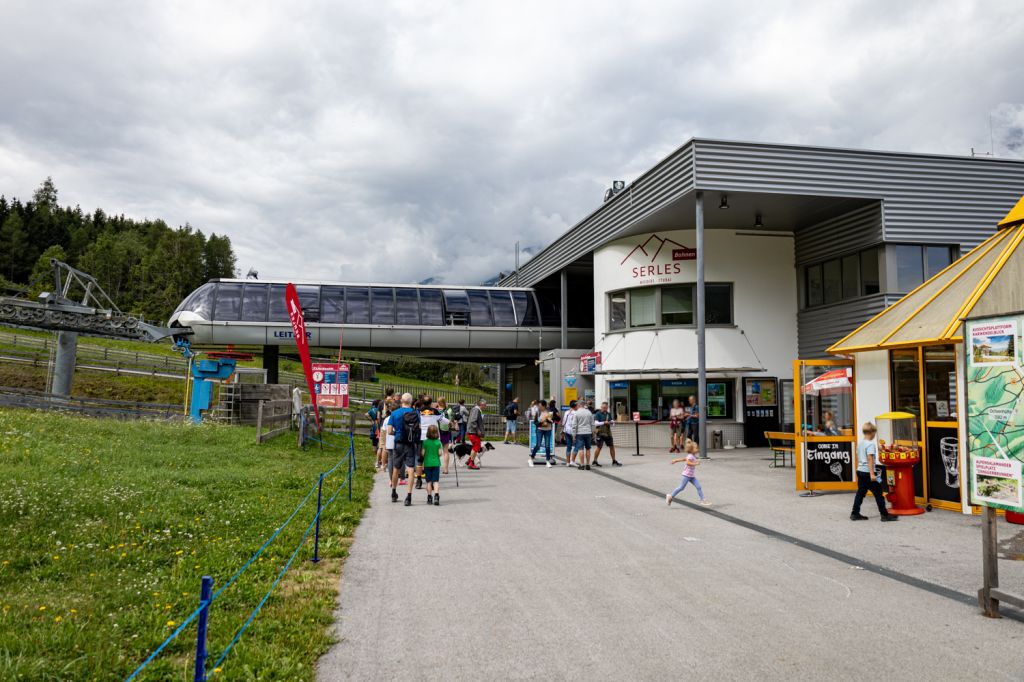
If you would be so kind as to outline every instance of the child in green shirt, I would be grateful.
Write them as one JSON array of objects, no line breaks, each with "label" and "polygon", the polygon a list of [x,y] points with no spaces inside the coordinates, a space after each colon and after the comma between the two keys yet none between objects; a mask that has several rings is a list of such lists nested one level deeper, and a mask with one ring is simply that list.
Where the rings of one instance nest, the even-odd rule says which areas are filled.
[{"label": "child in green shirt", "polygon": [[427,428],[427,439],[422,443],[423,453],[423,471],[425,478],[427,493],[427,503],[439,506],[439,483],[441,464],[440,453],[442,445],[439,436],[439,429],[435,424]]}]

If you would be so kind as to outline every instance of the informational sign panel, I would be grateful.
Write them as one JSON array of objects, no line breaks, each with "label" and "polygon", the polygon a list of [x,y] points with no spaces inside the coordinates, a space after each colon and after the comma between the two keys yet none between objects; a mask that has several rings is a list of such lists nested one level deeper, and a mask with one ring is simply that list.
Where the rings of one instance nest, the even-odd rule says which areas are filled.
[{"label": "informational sign panel", "polygon": [[594,352],[590,353],[587,353],[580,356],[580,362],[579,371],[582,373],[586,373],[590,374],[601,370],[602,362],[602,356],[601,352]]},{"label": "informational sign panel", "polygon": [[744,443],[749,447],[764,447],[768,445],[768,441],[764,434],[771,431],[778,431],[780,427],[780,420],[777,402],[777,383],[774,377],[744,378]]},{"label": "informational sign panel", "polygon": [[1021,331],[1024,326],[1024,315],[1014,315],[966,322],[964,334],[966,361],[966,395],[969,497],[971,503],[1024,513],[1022,469],[1024,458],[1024,373],[1021,360]]},{"label": "informational sign panel", "polygon": [[563,390],[563,403],[566,407],[573,401],[577,400],[578,394],[578,389],[574,386],[572,387],[565,387]]},{"label": "informational sign panel", "polygon": [[807,482],[822,483],[830,482],[835,483],[848,483],[854,481],[853,452],[854,443],[839,441],[827,441],[823,442],[805,442],[805,470]]},{"label": "informational sign panel", "polygon": [[345,408],[349,407],[349,378],[350,368],[348,364],[326,363],[316,363],[312,365],[314,388],[319,405],[328,407]]},{"label": "informational sign panel", "polygon": [[744,385],[745,405],[751,407],[773,407],[777,405],[776,390],[776,378],[754,379],[749,378],[744,380]]}]

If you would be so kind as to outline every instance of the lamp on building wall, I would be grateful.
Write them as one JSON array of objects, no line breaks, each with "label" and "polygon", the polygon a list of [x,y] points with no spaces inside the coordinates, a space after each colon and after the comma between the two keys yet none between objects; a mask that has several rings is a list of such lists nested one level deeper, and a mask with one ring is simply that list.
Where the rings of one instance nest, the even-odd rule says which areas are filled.
[{"label": "lamp on building wall", "polygon": [[722,193],[720,200],[719,209],[729,209],[728,199],[728,195]]},{"label": "lamp on building wall", "polygon": [[764,228],[764,225],[761,213],[757,213],[755,216],[754,228],[759,229]]}]

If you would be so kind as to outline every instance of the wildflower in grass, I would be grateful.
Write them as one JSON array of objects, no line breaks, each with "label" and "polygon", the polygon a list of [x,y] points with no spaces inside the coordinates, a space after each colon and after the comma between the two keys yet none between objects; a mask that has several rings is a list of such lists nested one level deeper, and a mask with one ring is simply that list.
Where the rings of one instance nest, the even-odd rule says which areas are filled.
[{"label": "wildflower in grass", "polygon": [[171,628],[169,627],[174,627],[176,624],[176,622],[172,620],[168,620],[166,624],[166,627]]},{"label": "wildflower in grass", "polygon": [[62,618],[61,616],[56,616],[54,619],[55,624],[56,623],[58,623],[62,622]]},{"label": "wildflower in grass", "polygon": [[41,612],[46,610],[48,608],[44,605],[40,605],[38,610]]}]

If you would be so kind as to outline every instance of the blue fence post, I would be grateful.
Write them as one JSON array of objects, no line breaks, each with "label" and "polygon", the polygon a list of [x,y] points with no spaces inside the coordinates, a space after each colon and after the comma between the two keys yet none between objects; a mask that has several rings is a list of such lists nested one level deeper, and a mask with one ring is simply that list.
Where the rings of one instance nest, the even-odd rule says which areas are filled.
[{"label": "blue fence post", "polygon": [[355,456],[354,441],[350,432],[350,445],[348,453],[349,460],[348,475],[348,480],[347,484],[348,490],[348,500],[352,501],[352,481],[355,464]]},{"label": "blue fence post", "polygon": [[319,541],[320,519],[321,511],[322,487],[325,474],[321,473],[319,478],[318,487],[318,494],[317,509],[315,523],[314,557],[310,560],[314,563],[320,562],[319,561],[318,551]]},{"label": "blue fence post", "polygon": [[194,682],[206,682],[207,678],[205,670],[206,660],[208,656],[207,649],[207,628],[210,603],[212,596],[213,579],[209,576],[202,576],[200,602],[205,604],[199,615],[198,620]]}]

